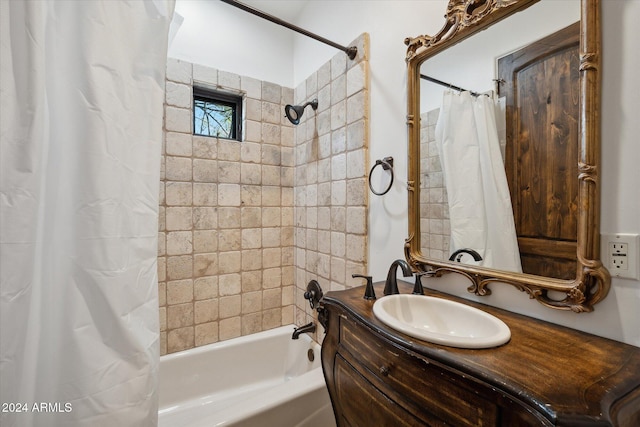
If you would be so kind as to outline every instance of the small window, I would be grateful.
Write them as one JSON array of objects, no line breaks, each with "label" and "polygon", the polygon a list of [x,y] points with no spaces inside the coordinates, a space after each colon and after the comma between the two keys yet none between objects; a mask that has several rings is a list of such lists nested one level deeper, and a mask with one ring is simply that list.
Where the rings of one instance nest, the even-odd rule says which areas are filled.
[{"label": "small window", "polygon": [[199,135],[240,141],[241,137],[242,97],[225,93],[193,87],[193,120],[194,126],[193,131],[194,135]]}]

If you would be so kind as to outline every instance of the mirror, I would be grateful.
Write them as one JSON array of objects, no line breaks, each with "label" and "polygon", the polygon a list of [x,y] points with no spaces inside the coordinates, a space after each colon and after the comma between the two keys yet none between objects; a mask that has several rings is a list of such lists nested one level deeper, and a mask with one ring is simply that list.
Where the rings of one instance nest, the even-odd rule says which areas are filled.
[{"label": "mirror", "polygon": [[444,26],[437,35],[406,38],[408,71],[409,195],[409,234],[405,246],[406,257],[414,269],[437,275],[452,272],[463,274],[472,281],[469,291],[479,295],[488,295],[490,282],[509,283],[549,307],[579,312],[588,311],[608,294],[610,275],[599,259],[599,193],[597,172],[599,163],[600,47],[599,0],[449,0]]}]

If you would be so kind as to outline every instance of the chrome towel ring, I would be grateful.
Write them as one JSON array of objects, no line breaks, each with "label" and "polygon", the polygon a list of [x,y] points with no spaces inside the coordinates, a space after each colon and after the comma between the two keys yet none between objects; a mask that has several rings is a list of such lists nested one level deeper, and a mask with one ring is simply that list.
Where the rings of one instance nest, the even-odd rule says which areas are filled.
[{"label": "chrome towel ring", "polygon": [[[386,194],[390,190],[394,180],[393,161],[393,157],[384,157],[381,161],[380,159],[376,160],[375,164],[370,171],[368,179],[369,187],[373,194],[380,196]],[[391,177],[390,181],[387,187],[383,192],[379,192],[374,189],[372,185],[372,175],[375,168],[380,165],[381,165],[383,169],[390,171]]]}]

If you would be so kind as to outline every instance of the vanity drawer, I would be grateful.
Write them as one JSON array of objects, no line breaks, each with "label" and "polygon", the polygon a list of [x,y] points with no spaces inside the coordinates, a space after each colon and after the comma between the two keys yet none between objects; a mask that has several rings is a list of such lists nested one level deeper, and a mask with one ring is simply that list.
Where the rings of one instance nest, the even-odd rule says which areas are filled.
[{"label": "vanity drawer", "polygon": [[377,388],[417,417],[427,419],[434,416],[448,424],[459,426],[477,426],[496,425],[498,409],[495,405],[479,396],[478,386],[423,359],[396,348],[357,323],[342,317],[340,323],[339,353],[363,376]]},{"label": "vanity drawer", "polygon": [[337,399],[341,408],[341,425],[352,426],[368,426],[421,427],[426,426],[423,422],[410,414],[378,390],[361,375],[345,359],[336,355],[335,371]]}]

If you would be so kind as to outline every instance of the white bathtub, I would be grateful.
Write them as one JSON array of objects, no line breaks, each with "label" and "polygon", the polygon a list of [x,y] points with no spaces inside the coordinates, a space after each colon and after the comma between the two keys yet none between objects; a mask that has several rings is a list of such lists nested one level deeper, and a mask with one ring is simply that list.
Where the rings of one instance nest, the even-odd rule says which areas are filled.
[{"label": "white bathtub", "polygon": [[[295,326],[291,325],[259,333],[167,355],[160,358],[159,388],[159,427],[202,427],[225,426],[287,427],[291,426],[318,427],[336,426],[320,363],[320,346],[306,334],[301,334],[298,340],[290,339]],[[308,350],[313,350],[314,361],[308,361]]]}]

